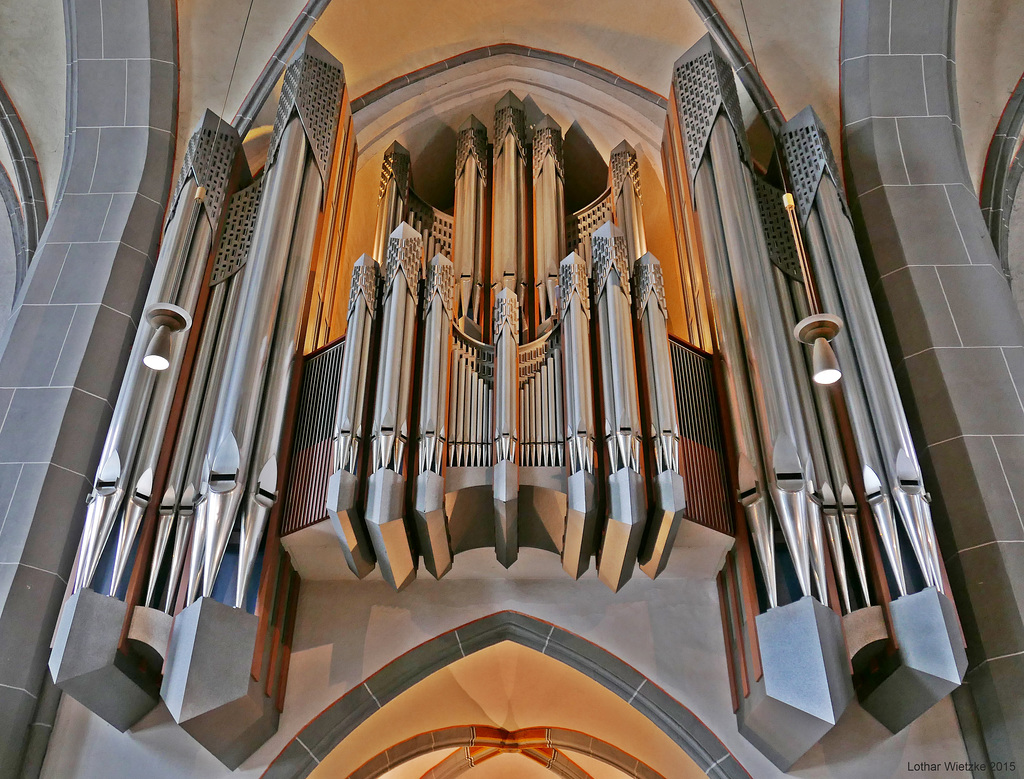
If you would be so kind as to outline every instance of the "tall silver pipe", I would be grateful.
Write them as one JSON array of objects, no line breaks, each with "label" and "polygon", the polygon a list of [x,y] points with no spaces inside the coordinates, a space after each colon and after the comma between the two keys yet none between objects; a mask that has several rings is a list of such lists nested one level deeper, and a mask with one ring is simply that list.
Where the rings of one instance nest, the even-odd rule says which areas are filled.
[{"label": "tall silver pipe", "polygon": [[[78,553],[74,591],[92,586],[96,568],[121,509],[132,475],[142,427],[159,374],[145,367],[142,362],[154,329],[144,321],[140,321],[133,344],[121,390],[114,408],[89,501],[83,534]],[[144,310],[149,310],[153,304],[172,300],[178,288],[183,267],[186,263],[196,221],[196,205],[192,208],[176,208],[165,230]],[[185,202],[194,203],[199,188],[195,180],[190,178],[178,195]]]},{"label": "tall silver pipe", "polygon": [[558,316],[556,290],[559,277],[559,263],[566,253],[564,185],[564,169],[561,128],[548,114],[535,127],[533,142],[533,253],[535,268],[535,295],[538,324],[542,324]]},{"label": "tall silver pipe", "polygon": [[812,595],[806,461],[807,437],[799,411],[793,404],[792,389],[796,384],[786,341],[790,338],[768,297],[772,288],[767,250],[754,195],[751,175],[740,159],[736,136],[727,118],[719,117],[712,127],[709,143],[725,239],[750,370],[769,481],[769,489],[803,595]]},{"label": "tall silver pipe", "polygon": [[370,352],[379,297],[380,267],[368,254],[362,254],[353,267],[347,316],[346,338],[344,344],[334,434],[334,469],[328,481],[327,510],[340,541],[347,565],[361,579],[376,566],[376,558],[358,505],[359,491],[359,476],[363,460],[366,456],[364,423],[366,418],[367,385],[372,375],[371,362],[373,358]]},{"label": "tall silver pipe", "polygon": [[635,149],[624,140],[612,151],[610,160],[611,190],[616,224],[623,230],[630,259],[632,263],[647,253],[647,248],[641,201],[639,166]]},{"label": "tall silver pipe", "polygon": [[366,524],[384,580],[397,589],[403,588],[415,578],[416,564],[410,528],[406,520],[407,450],[410,432],[411,395],[415,357],[416,314],[418,287],[422,273],[422,238],[411,226],[403,222],[390,234],[385,265],[381,325],[381,343],[385,345],[380,354],[372,427],[372,456],[366,510]]},{"label": "tall silver pipe", "polygon": [[838,193],[830,180],[823,178],[815,201],[837,282],[847,303],[845,319],[853,352],[859,365],[867,404],[876,423],[875,430],[895,503],[926,583],[944,593],[938,549],[918,459],[882,334],[874,308],[850,221],[841,209]]},{"label": "tall silver pipe", "polygon": [[448,434],[447,425],[449,376],[456,281],[453,263],[439,253],[428,263],[424,293],[423,315],[424,319],[423,352],[420,376],[420,399],[417,436],[418,462],[413,501],[419,547],[426,569],[436,578],[440,578],[451,568],[452,560],[445,507],[444,472]]},{"label": "tall silver pipe", "polygon": [[[525,109],[522,102],[511,92],[507,92],[495,106],[492,199],[491,288],[492,299],[502,287],[512,289],[525,307],[529,299],[526,293],[527,271],[525,136]],[[524,328],[527,322],[522,318],[520,323]]]},{"label": "tall silver pipe", "polygon": [[[173,338],[168,368],[160,373],[152,393],[146,418],[140,434],[139,448],[135,462],[132,493],[125,507],[118,534],[113,567],[113,574],[108,594],[115,595],[122,579],[146,510],[151,500],[154,476],[165,440],[167,424],[182,367],[187,341],[187,333],[178,333]],[[213,232],[209,221],[200,214],[205,190],[199,187],[192,205],[190,232],[194,235],[182,269],[179,286],[173,302],[184,312],[195,313],[211,247]]]},{"label": "tall silver pipe", "polygon": [[[866,498],[874,519],[881,544],[900,595],[908,594],[896,517],[883,456],[878,444],[875,421],[868,406],[862,371],[854,353],[853,331],[849,324],[851,320],[850,301],[841,296],[837,278],[830,260],[830,249],[819,211],[816,207],[808,216],[805,226],[809,256],[816,275],[820,297],[825,308],[840,315],[848,327],[833,340],[832,344],[843,370],[844,393],[856,446],[862,464]],[[847,534],[851,528],[851,522],[846,522]],[[838,198],[838,194],[833,187],[832,196]],[[819,190],[819,196],[824,200],[824,194]],[[828,187],[823,179],[822,185]]]},{"label": "tall silver pipe", "polygon": [[694,192],[697,216],[701,226],[715,340],[723,366],[727,398],[737,450],[738,469],[737,474],[738,497],[744,509],[765,584],[769,609],[778,605],[775,559],[774,529],[766,493],[766,483],[757,438],[757,428],[747,364],[736,307],[736,297],[731,279],[719,204],[715,190],[712,161],[705,156],[694,177]]},{"label": "tall silver pipe", "polygon": [[634,347],[628,250],[622,230],[608,221],[595,231],[592,237],[592,280],[597,318],[604,425],[604,436],[609,466],[607,502],[608,514],[598,562],[598,577],[614,591],[618,591],[632,576],[645,526],[647,511],[646,488],[641,472],[641,423]]},{"label": "tall silver pipe", "polygon": [[639,560],[644,573],[653,579],[664,570],[685,511],[685,489],[680,469],[680,431],[667,326],[668,315],[661,264],[653,254],[646,253],[634,263],[633,278],[634,300],[643,370],[641,388],[646,414],[648,435],[647,450],[654,455],[648,466],[647,478],[651,485],[653,504]]},{"label": "tall silver pipe", "polygon": [[373,254],[374,259],[381,264],[386,260],[389,236],[406,218],[409,210],[410,178],[411,162],[409,152],[396,141],[391,144],[385,152],[382,166]]},{"label": "tall silver pipe", "polygon": [[[794,376],[801,414],[807,431],[805,448],[800,453],[805,466],[808,480],[807,497],[808,533],[811,567],[818,600],[829,606],[824,524],[824,501],[825,489],[832,490],[829,463],[821,431],[803,345],[792,336],[797,322],[804,317],[796,312],[806,310],[804,287],[783,274],[780,268],[773,266],[770,270],[775,287],[779,313],[786,333],[790,334],[786,341],[792,363],[796,368]],[[837,550],[842,554],[841,545]]]},{"label": "tall silver pipe", "polygon": [[501,287],[496,294],[493,306],[494,369],[493,380],[493,478],[495,545],[497,559],[507,569],[518,559],[519,545],[518,531],[519,457],[518,451],[519,429],[519,372],[518,335],[520,327],[520,303],[515,293],[507,287]]},{"label": "tall silver pipe", "polygon": [[259,422],[253,450],[245,510],[241,518],[235,606],[242,609],[261,539],[278,496],[281,441],[296,358],[300,355],[305,322],[301,320],[311,266],[317,223],[323,192],[322,180],[314,160],[307,158],[293,231],[291,245],[270,353],[265,388],[259,414]]},{"label": "tall silver pipe", "polygon": [[[484,125],[471,115],[460,128],[457,138],[456,154],[455,215],[453,234],[452,259],[456,278],[457,318],[463,330],[478,337],[481,332],[484,261],[486,253],[486,199],[488,162],[487,133]],[[466,321],[471,321],[475,324],[469,327]]]},{"label": "tall silver pipe", "polygon": [[308,145],[302,123],[298,116],[293,116],[283,130],[272,166],[266,171],[261,206],[254,231],[246,278],[246,288],[238,317],[234,319],[230,340],[232,351],[218,397],[208,452],[210,471],[207,483],[205,541],[202,594],[210,597],[247,484],[261,396],[266,377],[270,349],[302,184]]}]

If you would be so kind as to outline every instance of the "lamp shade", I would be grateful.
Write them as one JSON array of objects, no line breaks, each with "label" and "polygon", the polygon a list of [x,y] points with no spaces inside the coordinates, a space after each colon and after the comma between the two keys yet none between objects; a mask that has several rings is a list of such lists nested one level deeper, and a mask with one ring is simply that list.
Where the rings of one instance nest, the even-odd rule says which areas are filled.
[{"label": "lamp shade", "polygon": [[828,341],[824,337],[819,337],[814,341],[812,352],[812,377],[817,384],[830,385],[840,381],[842,373],[833,349]]},{"label": "lamp shade", "polygon": [[157,371],[166,370],[169,366],[171,343],[170,331],[167,326],[161,325],[154,332],[149,342],[143,361],[148,368]]}]

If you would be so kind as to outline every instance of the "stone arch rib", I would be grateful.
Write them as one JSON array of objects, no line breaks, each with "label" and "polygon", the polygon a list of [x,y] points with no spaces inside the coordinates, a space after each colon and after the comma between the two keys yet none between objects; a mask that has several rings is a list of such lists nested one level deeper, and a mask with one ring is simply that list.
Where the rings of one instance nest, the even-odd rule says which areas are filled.
[{"label": "stone arch rib", "polygon": [[0,193],[6,205],[15,237],[16,259],[16,271],[15,292],[19,290],[47,219],[47,210],[39,164],[27,132],[14,104],[6,90],[0,82],[0,135],[7,146],[14,166],[13,177],[18,187],[10,187],[11,181],[0,182]]},{"label": "stone arch rib", "polygon": [[981,210],[1000,261],[1003,272],[1009,277],[1009,225],[1014,203],[1024,167],[1024,160],[1018,149],[1024,127],[1024,75],[1022,75],[1008,99],[989,145],[982,176],[980,198]]},{"label": "stone arch rib", "polygon": [[[350,779],[377,779],[401,764],[428,754],[455,748],[460,750],[438,764],[425,777],[459,775],[473,766],[467,764],[480,755],[517,751],[536,759],[540,757],[549,759],[549,767],[559,775],[573,777],[573,765],[564,750],[572,751],[587,755],[638,779],[665,779],[661,775],[629,753],[609,743],[578,731],[560,728],[538,727],[525,728],[512,732],[488,726],[475,725],[444,728],[418,735],[390,747],[365,763],[351,775]],[[568,765],[558,759],[563,756]]]},{"label": "stone arch rib", "polygon": [[394,660],[344,695],[305,726],[270,765],[264,775],[265,779],[300,779],[307,776],[328,754],[370,716],[403,692],[433,673],[466,656],[504,641],[511,641],[557,660],[589,677],[621,698],[651,721],[712,777],[749,778],[748,774],[707,726],[685,707],[624,661],[600,647],[555,625],[515,611],[502,611],[477,620],[427,641]]}]

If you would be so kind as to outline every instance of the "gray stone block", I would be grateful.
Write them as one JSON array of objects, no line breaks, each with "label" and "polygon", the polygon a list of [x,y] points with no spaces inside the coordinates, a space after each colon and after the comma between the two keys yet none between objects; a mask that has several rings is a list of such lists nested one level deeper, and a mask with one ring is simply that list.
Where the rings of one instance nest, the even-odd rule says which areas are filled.
[{"label": "gray stone block", "polygon": [[740,732],[778,767],[785,772],[833,727],[854,697],[848,659],[839,616],[813,598],[805,597],[800,600],[768,611],[755,617],[764,672],[762,679],[751,683],[751,694],[742,701],[737,715]]},{"label": "gray stone block", "polygon": [[923,73],[920,56],[867,56],[841,63],[843,78],[859,84],[866,84],[867,88],[852,94],[844,107],[844,121],[848,124],[870,117],[923,116],[927,114]]},{"label": "gray stone block", "polygon": [[166,197],[166,192],[154,193],[152,182],[147,189],[142,187],[143,172],[147,166],[151,131],[148,127],[113,127],[104,129],[100,137],[96,170],[91,190],[96,193],[123,192],[136,188],[148,197],[160,201]]},{"label": "gray stone block", "polygon": [[126,76],[126,62],[116,60],[86,59],[78,61],[78,83],[79,95],[77,121],[79,127],[107,127],[124,125],[127,87]]},{"label": "gray stone block", "polygon": [[893,733],[897,733],[959,686],[967,669],[967,658],[954,608],[950,600],[932,587],[900,598],[890,604],[894,637],[898,643],[900,663],[898,668],[861,700],[862,706]]},{"label": "gray stone block", "polygon": [[[111,196],[107,194],[79,194],[65,193],[62,203],[62,208],[54,215],[48,242],[53,241],[65,243],[98,241],[103,223],[111,202]],[[100,144],[102,148],[106,132],[101,134]]]},{"label": "gray stone block", "polygon": [[72,393],[69,388],[31,387],[16,389],[0,433],[0,462],[48,462],[53,454],[55,444]]},{"label": "gray stone block", "polygon": [[[20,520],[30,524],[20,555],[20,562],[41,570],[55,572],[69,571],[72,567],[80,536],[79,532],[85,512],[85,502],[92,485],[88,479],[58,466],[47,464],[25,464],[15,497],[8,515],[8,523]],[[40,471],[44,474],[42,479],[37,475]]]},{"label": "gray stone block", "polygon": [[77,306],[72,324],[51,381],[54,386],[74,386],[90,394],[103,398],[116,398],[134,337],[136,329],[129,316],[100,305]]},{"label": "gray stone block", "polygon": [[892,53],[926,54],[945,50],[953,21],[950,16],[948,8],[948,0],[897,0],[891,4],[890,15],[890,44]]},{"label": "gray stone block", "polygon": [[916,328],[894,328],[899,350],[902,355],[915,354],[929,348],[960,346],[961,340],[948,303],[943,285],[934,267],[924,266],[910,266],[892,272],[880,279],[881,289],[889,308],[920,323]]},{"label": "gray stone block", "polygon": [[971,182],[961,154],[943,153],[937,150],[956,148],[959,140],[956,129],[950,120],[944,117],[909,116],[897,120],[901,144],[909,180],[914,184],[960,184],[971,187]]},{"label": "gray stone block", "polygon": [[200,598],[176,616],[168,648],[160,694],[175,721],[198,742],[231,769],[236,768],[277,730],[279,715],[273,701],[263,693],[263,684],[252,679],[250,672],[256,639],[258,620],[256,616],[207,598]]},{"label": "gray stone block", "polygon": [[[958,333],[964,346],[1019,346],[1024,343],[1024,321],[1012,298],[1005,276],[992,265],[981,265],[940,267],[936,268],[955,320]],[[979,305],[979,301],[984,301],[984,305]]]},{"label": "gray stone block", "polygon": [[149,3],[136,0],[102,0],[103,34],[103,46],[104,56],[110,58],[147,58],[151,56],[149,22],[150,12]]},{"label": "gray stone block", "polygon": [[75,313],[75,306],[42,306],[23,306],[13,324],[9,339],[0,359],[0,387],[45,387],[50,385],[52,376]]},{"label": "gray stone block", "polygon": [[72,388],[65,412],[76,422],[72,425],[63,425],[52,455],[52,462],[83,476],[91,473],[97,464],[112,413],[112,407],[104,399],[96,397],[76,388]]},{"label": "gray stone block", "polygon": [[867,54],[884,54],[889,52],[889,21],[887,16],[877,13],[869,13],[871,0],[846,0],[843,6],[843,33],[841,58],[845,58]]},{"label": "gray stone block", "polygon": [[25,743],[21,736],[30,726],[37,703],[36,697],[24,690],[0,686],[0,729],[0,776],[13,778],[21,774],[20,769]]},{"label": "gray stone block", "polygon": [[34,256],[23,286],[24,293],[23,304],[45,304],[49,302],[58,277],[71,244],[49,242],[40,247]]},{"label": "gray stone block", "polygon": [[926,54],[923,58],[923,70],[928,116],[946,116],[952,118],[953,114],[947,71],[947,60],[944,56],[936,54]]},{"label": "gray stone block", "polygon": [[176,89],[177,71],[172,62],[165,62],[148,60],[129,60],[127,74],[128,82],[126,114],[125,124],[131,126],[148,126],[172,133],[176,132],[176,113],[171,102],[156,98]]},{"label": "gray stone block", "polygon": [[65,186],[65,193],[80,194],[90,193],[101,130],[97,128],[78,128],[75,133],[75,152]]},{"label": "gray stone block", "polygon": [[100,244],[72,244],[65,259],[49,302],[53,304],[98,304],[102,302],[110,277],[111,270],[118,244],[111,242]]},{"label": "gray stone block", "polygon": [[[959,427],[965,435],[1024,435],[1024,415],[1001,350],[996,348],[937,350],[937,359]],[[944,440],[929,437],[928,441]]]},{"label": "gray stone block", "polygon": [[[883,184],[908,184],[909,180],[902,158],[895,119],[865,120],[844,127],[846,154],[853,177],[853,186],[858,195],[870,192]],[[862,197],[859,206],[866,209],[867,205]]]},{"label": "gray stone block", "polygon": [[128,730],[158,704],[158,688],[154,677],[148,677],[140,671],[137,662],[118,651],[118,646],[124,621],[126,605],[123,601],[85,589],[73,595],[67,602],[55,636],[49,664],[50,671],[56,685],[120,731]]},{"label": "gray stone block", "polygon": [[80,58],[90,58],[95,59],[103,57],[103,40],[101,0],[76,0],[69,8],[69,12],[74,14],[76,38],[73,42],[77,47],[76,55]]}]

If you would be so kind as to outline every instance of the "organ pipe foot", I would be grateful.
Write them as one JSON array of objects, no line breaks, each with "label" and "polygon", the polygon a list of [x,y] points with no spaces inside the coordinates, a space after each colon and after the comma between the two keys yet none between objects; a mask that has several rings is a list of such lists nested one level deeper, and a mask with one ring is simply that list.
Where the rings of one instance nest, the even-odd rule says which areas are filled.
[{"label": "organ pipe foot", "polygon": [[589,569],[590,559],[596,548],[597,506],[596,481],[593,473],[581,470],[570,475],[567,480],[567,507],[563,545],[562,561],[563,569],[576,580]]},{"label": "organ pipe foot", "polygon": [[893,733],[899,732],[960,685],[967,668],[967,656],[953,603],[933,586],[919,592],[898,598],[890,603],[893,636],[899,647],[899,666],[860,700],[862,706]]},{"label": "organ pipe foot", "polygon": [[616,593],[632,576],[642,539],[647,511],[646,502],[646,488],[642,476],[631,468],[623,468],[608,477],[608,516],[598,562],[598,577]]},{"label": "organ pipe foot", "polygon": [[654,505],[649,525],[646,531],[639,559],[641,570],[649,577],[653,579],[663,572],[667,564],[684,516],[686,504],[684,483],[681,475],[672,471],[662,471],[656,478],[652,485],[654,497]]},{"label": "organ pipe foot", "polygon": [[264,694],[264,682],[253,679],[251,672],[259,619],[254,615],[207,598],[200,598],[177,615],[174,620],[160,693],[174,721],[230,769],[236,768],[277,730],[279,714],[272,698]]},{"label": "organ pipe foot", "polygon": [[365,524],[359,514],[357,506],[358,478],[347,471],[337,471],[328,479],[327,494],[327,509],[333,528],[339,539],[346,562],[350,570],[361,580],[376,567],[376,559]]},{"label": "organ pipe foot", "polygon": [[495,549],[497,559],[505,568],[509,568],[519,557],[518,510],[519,475],[517,463],[507,460],[501,460],[494,466],[494,496]]},{"label": "organ pipe foot", "polygon": [[136,658],[131,658],[118,650],[127,607],[124,601],[84,589],[73,594],[65,604],[49,660],[49,669],[56,686],[120,731],[125,731],[140,720],[159,703],[159,686],[155,674],[142,670]]},{"label": "organ pipe foot", "polygon": [[366,516],[366,526],[383,578],[397,590],[404,589],[416,576],[416,563],[404,514],[406,485],[404,476],[386,467],[375,472],[369,477]]},{"label": "organ pipe foot", "polygon": [[444,478],[435,472],[423,472],[416,477],[414,503],[416,534],[424,565],[430,574],[437,579],[441,578],[452,568],[452,556],[449,539],[444,498]]},{"label": "organ pipe foot", "polygon": [[785,772],[835,725],[854,697],[854,693],[840,616],[813,598],[806,596],[795,602],[769,610],[755,618],[764,676],[751,684],[750,695],[743,700],[737,713],[739,731],[780,769]]}]

